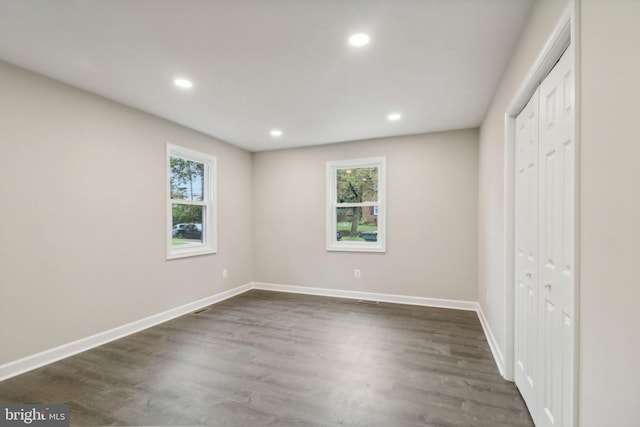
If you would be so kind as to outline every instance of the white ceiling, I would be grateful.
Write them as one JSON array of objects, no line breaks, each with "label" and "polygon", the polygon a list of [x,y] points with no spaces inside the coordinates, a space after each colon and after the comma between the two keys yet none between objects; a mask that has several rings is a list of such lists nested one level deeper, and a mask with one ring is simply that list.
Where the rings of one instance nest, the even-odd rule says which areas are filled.
[{"label": "white ceiling", "polygon": [[[11,0],[0,0],[0,59],[15,64],[181,124],[252,151],[475,127],[480,124],[533,0]],[[353,32],[365,32],[371,36],[371,44],[357,50],[346,41]],[[177,76],[191,79],[195,86],[189,90],[177,88],[172,83]],[[390,112],[400,112],[404,117],[395,123],[385,119]],[[268,134],[271,129],[280,128],[284,135],[275,139]]]}]

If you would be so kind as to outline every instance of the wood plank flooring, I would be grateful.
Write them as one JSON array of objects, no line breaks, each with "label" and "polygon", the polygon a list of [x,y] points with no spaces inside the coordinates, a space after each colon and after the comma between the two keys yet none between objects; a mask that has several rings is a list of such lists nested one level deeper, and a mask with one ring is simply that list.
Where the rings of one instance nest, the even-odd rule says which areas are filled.
[{"label": "wood plank flooring", "polygon": [[70,405],[72,425],[286,426],[451,426],[530,427],[534,425],[516,388],[500,378],[475,312],[390,304],[367,305],[351,300],[254,290],[212,306],[210,310],[198,315],[188,315],[0,383],[0,403],[66,403]]}]

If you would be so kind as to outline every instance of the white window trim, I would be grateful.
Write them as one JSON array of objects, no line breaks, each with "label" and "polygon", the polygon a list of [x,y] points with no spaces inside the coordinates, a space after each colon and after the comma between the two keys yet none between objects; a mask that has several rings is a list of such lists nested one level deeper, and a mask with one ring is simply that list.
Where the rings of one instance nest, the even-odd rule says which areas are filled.
[{"label": "white window trim", "polygon": [[[216,253],[217,251],[217,158],[214,156],[171,144],[167,144],[166,151],[165,177],[166,185],[166,259],[172,259]],[[203,201],[189,201],[179,200],[180,203],[199,205],[205,206],[205,215],[202,233],[203,242],[184,245],[177,247],[172,246],[172,229],[173,225],[172,206],[176,201],[171,199],[170,172],[170,160],[172,156],[182,158],[204,164],[204,178]]]},{"label": "white window trim", "polygon": [[[368,252],[386,252],[386,157],[372,157],[368,158],[334,161],[327,161],[326,168],[327,199],[326,206],[326,251]],[[337,207],[362,206],[375,206],[378,205],[378,235],[377,242],[337,241],[336,211]],[[362,167],[378,167],[378,202],[348,203],[337,203],[337,169],[360,168]]]}]

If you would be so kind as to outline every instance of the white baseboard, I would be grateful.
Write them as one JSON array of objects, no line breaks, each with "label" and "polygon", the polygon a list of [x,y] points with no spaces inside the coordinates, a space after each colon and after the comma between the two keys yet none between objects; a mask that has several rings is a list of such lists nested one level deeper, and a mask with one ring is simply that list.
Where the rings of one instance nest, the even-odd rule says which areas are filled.
[{"label": "white baseboard", "polygon": [[285,285],[266,283],[254,282],[250,285],[255,289],[292,293],[335,297],[353,299],[358,299],[393,303],[424,306],[464,310],[477,311],[478,303],[473,301],[455,300],[432,298],[410,296],[378,293],[374,293],[357,291],[350,291],[335,289]]},{"label": "white baseboard", "polygon": [[252,288],[251,283],[207,297],[124,325],[35,354],[5,364],[0,366],[0,381],[16,376],[20,374],[57,361],[121,338],[151,327],[210,305],[227,299],[245,292]]},{"label": "white baseboard", "polygon": [[474,301],[455,300],[355,291],[350,291],[335,289],[285,285],[267,283],[253,282],[248,284],[168,310],[128,324],[84,338],[32,355],[5,364],[0,366],[0,381],[4,380],[96,347],[143,330],[199,309],[241,294],[252,289],[256,289],[283,292],[364,300],[472,311],[476,311],[500,373],[504,378],[504,359],[480,305]]},{"label": "white baseboard", "polygon": [[499,371],[502,377],[506,379],[505,363],[504,358],[497,341],[493,333],[485,316],[481,306],[478,303],[477,308],[477,313],[484,332],[486,338],[495,361]]}]

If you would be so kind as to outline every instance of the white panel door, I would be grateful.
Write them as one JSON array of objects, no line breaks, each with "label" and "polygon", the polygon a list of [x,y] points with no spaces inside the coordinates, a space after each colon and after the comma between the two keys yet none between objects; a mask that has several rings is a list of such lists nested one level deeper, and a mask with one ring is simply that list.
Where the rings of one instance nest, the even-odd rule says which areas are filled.
[{"label": "white panel door", "polygon": [[515,367],[514,380],[529,408],[531,414],[535,414],[538,400],[538,381],[537,377],[538,363],[538,244],[538,130],[539,126],[538,113],[538,90],[516,119],[515,176],[515,284]]},{"label": "white panel door", "polygon": [[573,427],[574,319],[574,275],[575,143],[573,134],[574,124],[574,83],[572,50],[568,48],[516,119],[515,158],[515,323],[515,382],[523,397],[537,427]]},{"label": "white panel door", "polygon": [[574,119],[574,83],[572,50],[568,49],[539,87],[540,118],[539,137],[539,240],[538,248],[539,264],[538,274],[539,286],[539,367],[538,372],[540,380],[538,410],[536,423],[537,427],[558,426],[571,426],[573,417],[573,337],[574,253],[574,179],[575,143],[573,135]]}]

